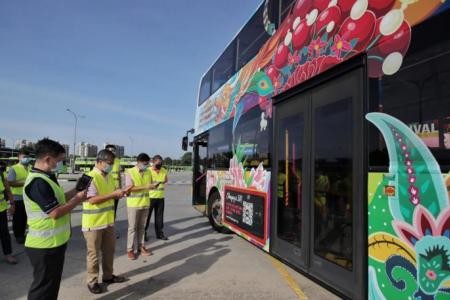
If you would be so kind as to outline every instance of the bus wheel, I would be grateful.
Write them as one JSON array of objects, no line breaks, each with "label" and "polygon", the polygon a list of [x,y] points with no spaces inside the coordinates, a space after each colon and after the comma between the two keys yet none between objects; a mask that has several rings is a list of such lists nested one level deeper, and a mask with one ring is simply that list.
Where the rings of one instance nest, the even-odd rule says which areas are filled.
[{"label": "bus wheel", "polygon": [[220,195],[218,192],[213,192],[209,198],[208,201],[208,215],[209,221],[214,230],[221,233],[230,233],[231,231],[227,228],[223,226],[222,221],[222,214],[223,210]]}]

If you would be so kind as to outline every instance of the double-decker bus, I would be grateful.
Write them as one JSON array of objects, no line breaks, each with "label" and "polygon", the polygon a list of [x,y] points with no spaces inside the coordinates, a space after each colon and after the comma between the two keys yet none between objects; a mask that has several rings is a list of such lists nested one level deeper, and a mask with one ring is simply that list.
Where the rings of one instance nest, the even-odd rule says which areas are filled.
[{"label": "double-decker bus", "polygon": [[[193,140],[193,204],[207,215],[214,229],[221,232],[232,231],[343,297],[357,299],[450,299],[450,113],[450,1],[432,0],[271,0],[263,2],[200,80]],[[187,144],[187,137],[183,138],[183,149]]]}]

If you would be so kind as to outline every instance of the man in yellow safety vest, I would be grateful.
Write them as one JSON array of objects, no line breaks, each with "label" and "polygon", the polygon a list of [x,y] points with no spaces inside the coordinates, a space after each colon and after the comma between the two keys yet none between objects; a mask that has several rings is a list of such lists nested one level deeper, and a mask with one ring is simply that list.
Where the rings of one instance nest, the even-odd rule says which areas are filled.
[{"label": "man in yellow safety vest", "polygon": [[145,240],[148,240],[148,236],[147,234],[150,218],[151,220],[152,211],[155,210],[155,230],[156,238],[163,240],[169,240],[164,234],[163,229],[164,224],[163,220],[164,212],[164,198],[165,184],[168,180],[167,175],[167,171],[162,165],[163,161],[161,155],[155,155],[153,159],[153,165],[150,169],[152,179],[152,183],[158,184],[157,187],[149,192],[150,200],[150,207],[149,212],[146,223],[145,232]]},{"label": "man in yellow safety vest", "polygon": [[[12,254],[12,249],[10,236],[9,232],[7,214],[13,214],[15,207],[12,194],[8,184],[5,178],[4,173],[6,169],[6,163],[2,161],[0,163],[0,239],[2,247],[3,253],[5,256],[6,261],[10,264],[17,264],[17,260]],[[8,201],[9,203],[9,209],[8,206]]]},{"label": "man in yellow safety vest", "polygon": [[46,138],[39,141],[35,146],[36,162],[34,167],[30,172],[25,182],[24,189],[24,204],[28,218],[28,224],[29,228],[25,243],[25,250],[33,268],[33,280],[28,293],[28,300],[57,299],[61,280],[67,243],[71,235],[70,213],[76,206],[86,199],[86,191],[77,192],[75,188],[65,193],[63,189],[58,183],[55,174],[62,165],[65,155],[65,149],[57,142]]},{"label": "man in yellow safety vest", "polygon": [[15,204],[15,208],[13,216],[13,232],[17,242],[22,245],[25,241],[25,233],[27,221],[27,216],[25,210],[23,199],[23,187],[29,171],[28,167],[31,162],[30,152],[25,147],[19,150],[18,158],[19,162],[11,167],[9,170],[7,180],[13,194]]},{"label": "man in yellow safety vest", "polygon": [[104,291],[98,283],[99,273],[99,259],[102,258],[103,283],[119,283],[125,281],[125,277],[113,275],[113,265],[115,249],[115,242],[116,238],[114,224],[114,199],[123,197],[127,192],[126,190],[116,189],[114,181],[110,173],[113,167],[115,156],[110,150],[101,150],[97,155],[97,161],[94,169],[87,174],[93,178],[88,190],[87,195],[88,201],[83,202],[82,225],[82,229],[87,245],[87,286],[90,292],[94,294],[99,294]]},{"label": "man in yellow safety vest", "polygon": [[144,256],[148,256],[152,254],[150,250],[145,247],[144,242],[144,236],[145,226],[149,211],[150,204],[149,191],[157,186],[151,183],[152,180],[149,168],[150,158],[146,153],[142,153],[137,156],[137,165],[127,170],[125,180],[126,186],[133,186],[130,194],[127,198],[128,222],[128,230],[127,253],[129,260],[136,260],[135,250]]}]

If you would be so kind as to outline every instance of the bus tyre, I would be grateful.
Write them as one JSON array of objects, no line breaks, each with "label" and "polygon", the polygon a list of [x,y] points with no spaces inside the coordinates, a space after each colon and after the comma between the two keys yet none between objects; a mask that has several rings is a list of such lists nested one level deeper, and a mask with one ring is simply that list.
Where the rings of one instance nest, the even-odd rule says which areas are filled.
[{"label": "bus tyre", "polygon": [[217,191],[211,194],[208,200],[208,215],[209,221],[214,230],[215,230],[220,233],[231,233],[231,231],[227,228],[223,226],[222,221],[222,214],[223,210],[220,195]]}]

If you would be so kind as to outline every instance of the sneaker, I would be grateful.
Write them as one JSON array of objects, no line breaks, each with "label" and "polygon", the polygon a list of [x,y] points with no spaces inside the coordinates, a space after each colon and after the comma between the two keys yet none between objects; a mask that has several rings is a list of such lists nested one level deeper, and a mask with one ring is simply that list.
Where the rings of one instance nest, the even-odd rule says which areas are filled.
[{"label": "sneaker", "polygon": [[103,283],[109,284],[116,283],[121,283],[125,281],[126,280],[125,277],[121,276],[112,275],[112,278],[107,280],[103,280]]},{"label": "sneaker", "polygon": [[5,258],[7,263],[13,265],[17,264],[18,262],[16,258],[14,256],[10,255],[6,255]]},{"label": "sneaker", "polygon": [[148,249],[143,246],[140,248],[140,252],[142,256],[151,256],[153,253]]},{"label": "sneaker", "polygon": [[136,260],[136,255],[135,255],[133,250],[131,250],[127,252],[128,259],[131,260]]},{"label": "sneaker", "polygon": [[87,286],[89,291],[94,294],[98,294],[103,293],[103,291],[101,287],[98,283],[94,283],[93,285],[89,285],[89,283]]}]

